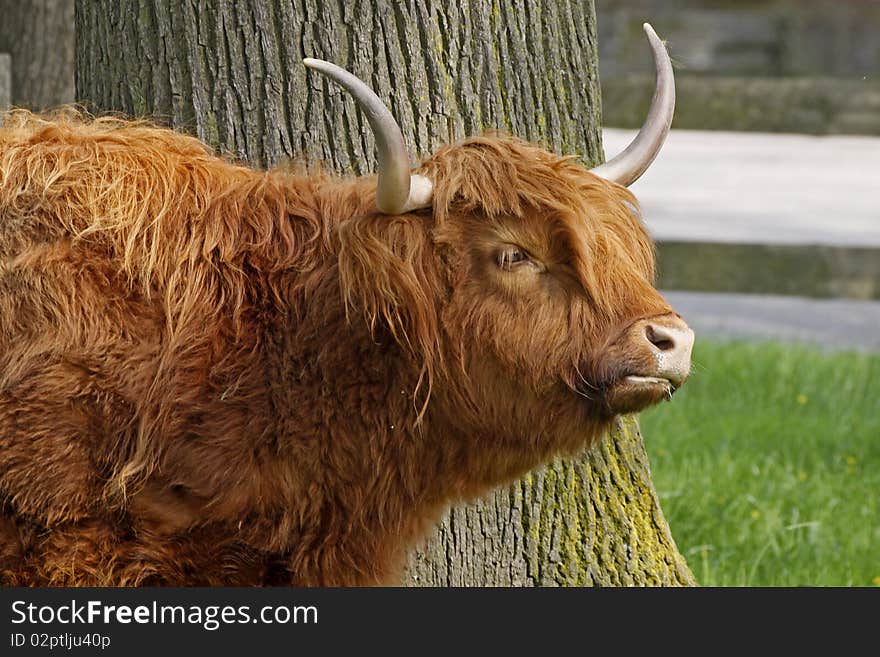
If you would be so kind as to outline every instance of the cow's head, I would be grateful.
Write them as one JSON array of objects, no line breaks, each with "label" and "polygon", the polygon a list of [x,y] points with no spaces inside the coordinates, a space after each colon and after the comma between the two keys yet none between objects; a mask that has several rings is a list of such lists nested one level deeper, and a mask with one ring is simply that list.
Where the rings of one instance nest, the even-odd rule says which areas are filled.
[{"label": "cow's head", "polygon": [[356,218],[341,228],[340,270],[351,279],[342,286],[367,313],[371,322],[384,321],[401,341],[425,358],[434,384],[433,397],[453,422],[497,439],[538,444],[556,435],[596,436],[616,414],[636,411],[671,396],[689,375],[693,333],[654,288],[654,251],[628,187],[644,172],[656,156],[668,132],[674,107],[674,85],[671,65],[663,43],[646,24],[657,70],[657,86],[647,121],[629,148],[613,159],[589,171],[572,157],[561,157],[514,139],[493,136],[476,138],[445,147],[424,161],[414,175],[399,127],[375,94],[353,75],[325,61],[305,60],[306,65],[333,78],[355,96],[376,134],[380,163],[373,216]]}]

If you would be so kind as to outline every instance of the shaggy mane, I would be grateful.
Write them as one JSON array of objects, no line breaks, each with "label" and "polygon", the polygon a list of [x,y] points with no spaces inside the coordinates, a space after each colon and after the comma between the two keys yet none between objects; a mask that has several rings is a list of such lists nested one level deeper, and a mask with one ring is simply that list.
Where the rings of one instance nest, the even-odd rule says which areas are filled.
[{"label": "shaggy mane", "polygon": [[[281,170],[255,171],[216,156],[200,140],[145,122],[106,117],[93,119],[70,109],[45,118],[20,109],[4,115],[0,132],[0,215],[6,224],[22,223],[20,238],[46,241],[68,238],[108,252],[145,295],[164,294],[172,323],[196,308],[233,313],[237,317],[266,294],[265,284],[284,270],[303,269],[316,258],[315,242],[326,242],[326,219],[317,213],[316,190],[330,182],[325,175],[298,176]],[[270,286],[275,301],[282,301],[278,290]]]},{"label": "shaggy mane", "polygon": [[[434,219],[441,226],[453,214],[478,212],[497,223],[542,214],[571,250],[571,263],[581,287],[592,300],[597,315],[609,322],[622,301],[626,303],[644,298],[644,284],[653,285],[655,273],[654,246],[641,220],[638,202],[628,189],[590,173],[575,156],[557,156],[539,147],[512,137],[494,134],[469,139],[442,148],[422,165],[421,173],[434,181]],[[626,287],[633,275],[624,272],[647,272],[646,278],[633,287]]]}]

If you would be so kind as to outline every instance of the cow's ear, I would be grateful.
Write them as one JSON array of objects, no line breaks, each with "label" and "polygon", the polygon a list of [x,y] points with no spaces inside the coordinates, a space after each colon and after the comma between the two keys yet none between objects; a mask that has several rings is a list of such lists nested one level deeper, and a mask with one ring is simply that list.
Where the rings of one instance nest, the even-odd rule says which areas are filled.
[{"label": "cow's ear", "polygon": [[341,285],[349,321],[357,321],[357,315],[364,317],[374,334],[380,328],[388,331],[401,346],[422,361],[430,374],[439,352],[439,325],[438,310],[441,287],[438,283],[437,264],[431,242],[430,231],[423,218],[413,214],[391,217],[377,214],[359,217],[342,222],[339,227],[338,259]]}]

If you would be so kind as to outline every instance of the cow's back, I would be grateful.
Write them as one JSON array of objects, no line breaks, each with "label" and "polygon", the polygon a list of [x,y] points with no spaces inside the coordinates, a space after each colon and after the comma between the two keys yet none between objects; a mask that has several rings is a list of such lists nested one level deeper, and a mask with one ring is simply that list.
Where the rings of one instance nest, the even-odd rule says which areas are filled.
[{"label": "cow's back", "polygon": [[[240,326],[252,309],[247,284],[235,278],[243,263],[230,245],[257,241],[223,207],[245,208],[235,195],[251,196],[265,184],[265,176],[214,157],[199,141],[167,130],[115,120],[87,122],[74,115],[53,122],[19,111],[7,117],[0,131],[0,572],[0,580],[22,583],[122,583],[103,573],[101,562],[125,568],[125,550],[142,554],[169,541],[165,535],[149,547],[130,540],[136,530],[163,532],[161,517],[146,529],[133,526],[131,491],[145,490],[144,482],[165,455],[221,425],[245,430],[244,411],[254,391],[229,392],[221,416],[210,406],[232,382],[246,389],[248,373],[225,348],[230,343],[253,358],[253,343],[236,343],[236,335],[254,335]],[[162,511],[176,522],[186,522],[186,502],[179,509],[163,502]],[[92,558],[102,561],[77,572],[64,570],[77,554],[82,565]],[[130,584],[149,571],[132,566]],[[180,556],[163,548],[169,562]]]}]

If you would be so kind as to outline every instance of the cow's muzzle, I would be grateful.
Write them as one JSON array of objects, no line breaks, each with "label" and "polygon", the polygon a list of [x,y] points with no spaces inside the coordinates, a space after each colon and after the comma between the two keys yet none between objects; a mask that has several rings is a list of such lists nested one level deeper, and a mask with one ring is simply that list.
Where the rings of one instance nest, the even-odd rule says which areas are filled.
[{"label": "cow's muzzle", "polygon": [[637,322],[633,327],[634,338],[650,353],[657,365],[654,371],[645,372],[644,376],[667,380],[675,390],[682,385],[689,375],[691,366],[691,355],[695,337],[693,332],[682,319],[675,315],[670,314]]},{"label": "cow's muzzle", "polygon": [[616,375],[606,387],[604,396],[607,409],[613,413],[636,412],[670,397],[687,380],[691,367],[691,354],[694,342],[694,333],[681,318],[673,313],[636,321],[616,341],[616,354],[619,359]]}]

